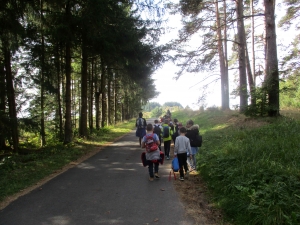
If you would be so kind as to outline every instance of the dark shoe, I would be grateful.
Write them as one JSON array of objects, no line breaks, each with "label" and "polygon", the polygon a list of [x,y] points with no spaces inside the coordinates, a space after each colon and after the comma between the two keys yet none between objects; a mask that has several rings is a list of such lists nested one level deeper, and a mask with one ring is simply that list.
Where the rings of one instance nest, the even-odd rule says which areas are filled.
[{"label": "dark shoe", "polygon": [[184,177],[180,177],[179,179],[180,181],[184,181]]}]

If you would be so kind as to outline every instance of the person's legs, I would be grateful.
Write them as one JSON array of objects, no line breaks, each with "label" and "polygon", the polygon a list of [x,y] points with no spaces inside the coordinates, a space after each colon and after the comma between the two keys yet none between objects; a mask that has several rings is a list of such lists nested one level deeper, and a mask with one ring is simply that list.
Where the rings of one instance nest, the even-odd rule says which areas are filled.
[{"label": "person's legs", "polygon": [[164,144],[165,154],[168,160],[170,156],[170,150],[171,140],[167,141],[165,141]]},{"label": "person's legs", "polygon": [[136,136],[139,137],[139,144],[141,148],[141,143],[142,139],[146,134],[146,130],[143,128],[137,128],[136,132]]},{"label": "person's legs", "polygon": [[152,181],[154,177],[153,168],[153,162],[149,160],[147,161],[148,163],[148,167],[150,179],[149,177],[149,181],[150,180],[152,179]]},{"label": "person's legs", "polygon": [[183,167],[186,173],[188,171],[187,160],[187,155],[185,152],[182,157],[183,165]]},{"label": "person's legs", "polygon": [[168,160],[169,158],[169,141],[164,141],[164,148],[165,156]]},{"label": "person's legs", "polygon": [[196,169],[196,155],[198,151],[198,147],[191,147],[192,153],[192,158],[193,168]]},{"label": "person's legs", "polygon": [[183,161],[184,159],[184,154],[177,154],[177,156],[179,164],[179,169],[180,177],[184,177],[183,167],[184,163]]},{"label": "person's legs", "polygon": [[154,163],[154,170],[155,174],[154,174],[156,178],[160,178],[158,174],[159,167],[159,163],[157,162],[158,163]]},{"label": "person's legs", "polygon": [[187,154],[187,164],[190,168],[192,171],[193,167],[193,164],[191,158],[190,160],[190,156],[188,152]]}]

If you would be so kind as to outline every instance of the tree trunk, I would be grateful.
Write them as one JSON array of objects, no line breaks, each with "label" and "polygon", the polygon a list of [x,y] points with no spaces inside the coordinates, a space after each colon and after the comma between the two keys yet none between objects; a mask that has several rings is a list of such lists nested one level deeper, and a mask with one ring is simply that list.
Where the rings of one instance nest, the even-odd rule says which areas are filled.
[{"label": "tree trunk", "polygon": [[250,91],[251,103],[252,106],[255,106],[256,102],[255,93],[255,86],[252,73],[250,61],[248,51],[246,39],[246,36],[244,42],[245,43],[245,47],[246,67],[248,82]]},{"label": "tree trunk", "polygon": [[[6,94],[5,90],[6,90],[5,80],[5,76],[4,65],[2,59],[0,59],[0,115],[1,119],[5,117],[6,107]],[[1,132],[0,135],[0,150],[6,149],[5,138],[6,138],[3,132]],[[2,122],[0,125],[0,129],[3,130],[5,130],[6,129],[4,124]]]},{"label": "tree trunk", "polygon": [[245,48],[245,33],[243,17],[243,0],[238,0],[236,1],[237,15],[237,30],[238,46],[239,66],[239,73],[240,85],[239,89],[240,101],[240,112],[244,112],[248,104],[247,101],[247,82],[246,69]]},{"label": "tree trunk", "polygon": [[108,85],[107,96],[108,94],[107,103],[107,107],[108,117],[107,115],[108,120],[109,121],[107,121],[110,126],[112,124],[111,117],[112,116],[111,113],[112,109],[111,111],[111,86],[112,74],[111,69],[109,69],[108,78],[108,83],[107,87]]},{"label": "tree trunk", "polygon": [[90,95],[89,108],[89,126],[91,133],[93,130],[93,104],[94,100],[93,95],[94,91],[93,93],[94,87],[93,88],[94,84],[94,64],[93,60],[92,60],[90,68],[90,74],[89,72],[90,76],[89,81],[90,86],[89,87],[90,93],[89,97]]},{"label": "tree trunk", "polygon": [[251,20],[251,39],[252,55],[252,63],[251,65],[253,77],[254,87],[256,86],[256,81],[255,64],[255,41],[254,30],[255,26],[254,17],[254,5],[253,1],[255,0],[250,0],[250,3],[251,17],[252,15]]},{"label": "tree trunk", "polygon": [[14,152],[18,152],[19,145],[19,141],[18,126],[16,108],[15,97],[15,93],[13,83],[13,77],[11,69],[11,55],[10,50],[5,46],[9,46],[7,42],[2,42],[4,47],[3,48],[4,59],[6,76],[6,81],[7,95],[9,110],[9,114],[11,125],[11,132]]},{"label": "tree trunk", "polygon": [[279,116],[279,77],[278,64],[277,51],[276,34],[275,11],[275,0],[264,0],[265,10],[265,19],[266,41],[266,80],[265,82],[267,86],[268,98],[268,115],[272,117],[275,116]]},{"label": "tree trunk", "polygon": [[106,125],[107,118],[107,114],[106,95],[106,87],[105,89],[106,83],[106,71],[104,61],[102,57],[101,59],[101,99],[102,105],[101,103],[102,109],[102,114],[101,127],[105,127]]},{"label": "tree trunk", "polygon": [[113,80],[113,95],[114,111],[114,125],[116,124],[117,118],[117,96],[116,85],[117,87],[116,82],[116,75],[115,73]]},{"label": "tree trunk", "polygon": [[125,121],[124,120],[124,103],[121,103],[121,122]]},{"label": "tree trunk", "polygon": [[[255,26],[254,17],[254,4],[253,0],[250,0],[250,4],[251,20],[251,50],[252,54],[251,59],[252,57],[252,63],[250,67],[252,72],[252,78],[253,82],[251,86],[249,82],[250,87],[251,99],[251,104],[252,106],[256,106],[256,92],[255,94],[256,86],[256,82],[255,65],[255,41],[254,30]],[[250,60],[248,55],[247,57],[250,65]]]},{"label": "tree trunk", "polygon": [[223,45],[222,38],[220,17],[219,12],[218,1],[216,0],[215,3],[216,16],[217,28],[218,47],[219,59],[220,68],[221,80],[221,85],[222,105],[222,110],[229,109],[229,92],[228,77],[228,73],[226,73],[225,63],[225,59]]},{"label": "tree trunk", "polygon": [[223,109],[229,109],[229,88],[228,63],[227,43],[227,11],[226,0],[223,1],[224,15],[224,21],[223,25],[224,29],[224,50],[224,87],[228,87],[226,88],[224,88],[224,96],[225,94],[224,101],[224,105]]},{"label": "tree trunk", "polygon": [[99,88],[98,79],[97,66],[96,68],[97,62],[97,58],[95,61],[95,83],[94,87],[95,91],[95,104],[96,116],[95,121],[96,119],[96,129],[99,130],[100,128],[100,92]]},{"label": "tree trunk", "polygon": [[40,107],[41,111],[41,116],[40,120],[41,126],[40,132],[41,138],[41,147],[45,146],[46,145],[45,130],[45,125],[44,102],[44,82],[45,64],[45,47],[43,29],[43,1],[41,0],[40,3],[40,7],[41,15],[40,13],[41,25],[41,45],[42,50],[41,55],[41,72],[40,70],[41,76],[41,80],[40,85],[41,83],[40,91],[41,103]]},{"label": "tree trunk", "polygon": [[[72,107],[71,96],[71,50],[71,44],[70,40],[66,40],[65,65],[66,78],[65,91],[65,135],[64,144],[67,144],[73,141],[72,124],[72,116],[71,111]],[[71,3],[67,2],[65,10],[66,14],[66,24],[70,23],[70,19],[71,13],[70,8],[70,4]]]},{"label": "tree trunk", "polygon": [[[73,80],[71,84],[72,84],[72,113],[73,117],[72,118],[72,123],[74,128],[77,128],[77,113],[78,111],[78,115],[80,114],[81,104],[81,97],[79,97],[78,96],[78,100],[79,104],[76,104],[76,94],[79,96],[79,92],[78,95],[76,90],[80,91],[81,84],[78,80],[76,84],[76,80]],[[77,106],[78,106],[78,110],[77,111]],[[76,87],[77,84],[77,89]],[[78,123],[79,125],[79,122]]]},{"label": "tree trunk", "polygon": [[57,79],[57,99],[58,105],[57,110],[57,114],[59,122],[59,140],[63,141],[63,126],[62,113],[61,96],[61,76],[60,63],[59,46],[61,45],[57,44],[57,49],[55,58],[56,60]]},{"label": "tree trunk", "polygon": [[71,49],[70,44],[68,41],[66,44],[66,57],[65,61],[66,65],[66,74],[65,93],[65,135],[64,144],[66,144],[72,142],[73,137],[72,130],[71,108],[72,107],[71,102]]},{"label": "tree trunk", "polygon": [[86,48],[83,43],[82,50],[82,57],[81,76],[81,103],[80,116],[79,131],[79,135],[82,137],[87,137],[87,81],[88,77],[87,66],[87,59],[88,61],[87,55]]}]

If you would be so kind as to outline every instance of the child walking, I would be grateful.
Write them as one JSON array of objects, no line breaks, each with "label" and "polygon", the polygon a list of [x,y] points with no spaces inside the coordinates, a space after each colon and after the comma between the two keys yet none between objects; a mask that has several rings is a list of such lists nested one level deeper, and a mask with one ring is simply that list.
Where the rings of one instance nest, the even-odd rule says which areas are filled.
[{"label": "child walking", "polygon": [[181,127],[179,131],[180,133],[181,134],[177,137],[176,138],[174,152],[174,156],[178,158],[179,166],[180,178],[178,178],[182,181],[184,181],[184,173],[183,168],[185,171],[186,178],[189,174],[189,171],[187,165],[187,153],[189,153],[190,157],[192,157],[192,153],[189,139],[185,136],[186,132],[187,132],[185,127]]},{"label": "child walking", "polygon": [[[149,172],[149,181],[153,181],[155,175],[155,178],[160,178],[158,174],[160,158],[160,152],[159,147],[158,147],[160,143],[157,134],[153,133],[153,126],[152,124],[148,124],[146,129],[147,131],[146,135],[143,137],[142,142],[142,147],[145,148],[146,148],[146,158],[148,166]],[[153,170],[154,168],[154,172]]]}]

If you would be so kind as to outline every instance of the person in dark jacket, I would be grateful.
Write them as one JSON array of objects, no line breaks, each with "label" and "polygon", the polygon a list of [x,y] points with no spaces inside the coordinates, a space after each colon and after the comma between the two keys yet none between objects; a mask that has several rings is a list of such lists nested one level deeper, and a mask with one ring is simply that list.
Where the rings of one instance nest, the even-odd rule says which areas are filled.
[{"label": "person in dark jacket", "polygon": [[178,120],[178,119],[175,118],[173,121],[174,121],[174,128],[173,132],[174,130],[172,137],[173,143],[175,144],[176,137],[179,136]]},{"label": "person in dark jacket", "polygon": [[186,137],[189,138],[192,152],[192,159],[190,163],[191,169],[194,170],[196,169],[196,155],[199,149],[200,145],[201,144],[197,143],[197,135],[199,135],[199,125],[194,123],[192,120],[188,120],[190,121],[187,121],[186,126],[187,130]]},{"label": "person in dark jacket", "polygon": [[140,148],[142,146],[141,143],[142,145],[141,141],[142,139],[146,134],[146,128],[147,126],[146,119],[141,117],[143,117],[142,111],[141,113],[140,111],[139,116],[136,120],[136,135],[139,139]]}]

